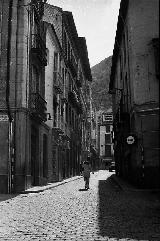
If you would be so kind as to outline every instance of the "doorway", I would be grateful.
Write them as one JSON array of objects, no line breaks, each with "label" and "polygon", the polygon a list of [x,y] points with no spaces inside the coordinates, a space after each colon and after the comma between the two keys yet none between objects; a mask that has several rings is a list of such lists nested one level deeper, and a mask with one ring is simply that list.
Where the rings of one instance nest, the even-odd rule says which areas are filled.
[{"label": "doorway", "polygon": [[32,125],[31,132],[31,185],[33,186],[37,185],[38,169],[38,130],[34,127]]}]

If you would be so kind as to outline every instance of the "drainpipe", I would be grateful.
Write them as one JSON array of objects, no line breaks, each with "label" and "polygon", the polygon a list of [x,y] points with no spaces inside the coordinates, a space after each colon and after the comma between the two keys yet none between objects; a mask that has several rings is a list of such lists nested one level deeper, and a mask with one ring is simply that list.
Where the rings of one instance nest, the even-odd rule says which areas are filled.
[{"label": "drainpipe", "polygon": [[10,0],[9,4],[9,8],[8,25],[8,35],[7,52],[7,68],[6,85],[6,101],[7,113],[9,121],[9,137],[8,135],[9,141],[9,149],[8,166],[8,193],[11,193],[12,188],[11,177],[11,163],[12,145],[12,121],[13,121],[10,108],[10,99],[9,101],[10,95],[10,64],[11,46],[11,41],[12,23],[12,14],[13,0]]}]

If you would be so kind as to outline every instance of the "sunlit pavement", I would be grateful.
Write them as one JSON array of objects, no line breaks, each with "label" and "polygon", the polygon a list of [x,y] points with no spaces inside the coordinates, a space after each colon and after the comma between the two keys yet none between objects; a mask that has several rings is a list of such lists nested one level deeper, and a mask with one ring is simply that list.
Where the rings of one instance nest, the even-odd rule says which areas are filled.
[{"label": "sunlit pavement", "polygon": [[123,191],[111,178],[113,174],[106,171],[100,171],[91,174],[90,187],[88,191],[84,191],[84,182],[82,178],[78,179],[39,193],[34,193],[22,194],[0,202],[0,240],[52,240],[85,241],[108,240],[112,241],[121,240],[149,240],[160,241],[160,203],[155,194],[150,192]]}]

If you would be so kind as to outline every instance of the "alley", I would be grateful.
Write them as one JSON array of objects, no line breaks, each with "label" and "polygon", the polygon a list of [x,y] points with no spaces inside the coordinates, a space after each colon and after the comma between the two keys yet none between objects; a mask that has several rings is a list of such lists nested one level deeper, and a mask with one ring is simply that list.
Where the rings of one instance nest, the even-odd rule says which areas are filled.
[{"label": "alley", "polygon": [[111,177],[114,174],[102,170],[91,175],[90,188],[88,191],[84,191],[84,183],[83,178],[78,179],[45,191],[40,193],[21,194],[11,199],[0,202],[0,240],[49,240],[88,241],[108,240],[112,241],[121,240],[152,240],[156,241],[160,240],[160,204],[158,198],[154,193],[129,191],[124,191],[118,187]]}]

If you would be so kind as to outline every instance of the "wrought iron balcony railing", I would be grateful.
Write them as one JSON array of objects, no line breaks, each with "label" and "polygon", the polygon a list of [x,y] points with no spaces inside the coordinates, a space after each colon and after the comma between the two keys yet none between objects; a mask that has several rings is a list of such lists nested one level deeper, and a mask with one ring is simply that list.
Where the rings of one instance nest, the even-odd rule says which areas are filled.
[{"label": "wrought iron balcony railing", "polygon": [[68,93],[68,98],[70,102],[74,105],[78,104],[77,103],[77,100],[76,95],[74,90],[70,91]]},{"label": "wrought iron balcony railing", "polygon": [[77,85],[78,87],[82,87],[82,80],[79,76],[76,80]]},{"label": "wrought iron balcony railing", "polygon": [[47,102],[43,99],[39,93],[32,93],[30,99],[30,110],[33,117],[34,115],[34,117],[39,119],[41,121],[47,121],[47,117],[46,113],[47,109]]},{"label": "wrought iron balcony railing", "polygon": [[39,34],[32,34],[32,54],[34,54],[39,60],[42,64],[42,65],[46,66],[47,64],[47,56],[46,45],[42,38],[41,38]]},{"label": "wrought iron balcony railing", "polygon": [[76,64],[74,58],[71,58],[68,62],[69,67],[71,70],[74,77],[78,76],[77,75],[78,69]]},{"label": "wrought iron balcony railing", "polygon": [[53,74],[53,82],[55,89],[58,94],[62,94],[63,92],[63,80],[59,72],[58,71],[54,71]]},{"label": "wrought iron balcony railing", "polygon": [[82,104],[76,92],[77,91],[71,90],[73,91],[69,91],[68,94],[68,99],[77,110],[78,113],[81,114],[83,113],[83,109]]}]

